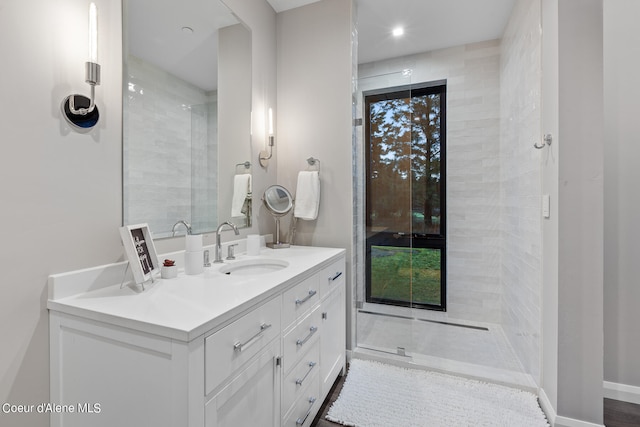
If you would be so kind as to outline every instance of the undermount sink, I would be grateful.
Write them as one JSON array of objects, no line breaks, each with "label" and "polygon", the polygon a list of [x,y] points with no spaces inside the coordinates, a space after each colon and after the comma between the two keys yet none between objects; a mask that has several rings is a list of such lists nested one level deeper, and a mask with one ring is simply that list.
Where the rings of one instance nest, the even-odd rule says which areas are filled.
[{"label": "undermount sink", "polygon": [[224,274],[231,275],[244,275],[242,276],[264,274],[284,269],[290,264],[287,261],[278,259],[251,259],[249,260],[241,260],[228,265],[223,266],[219,271]]}]

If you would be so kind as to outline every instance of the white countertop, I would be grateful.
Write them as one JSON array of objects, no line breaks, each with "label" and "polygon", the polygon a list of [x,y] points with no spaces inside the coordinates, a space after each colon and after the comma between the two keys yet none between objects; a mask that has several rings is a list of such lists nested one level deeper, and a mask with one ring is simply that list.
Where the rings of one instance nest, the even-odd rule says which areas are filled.
[{"label": "white countertop", "polygon": [[[237,259],[206,267],[203,274],[189,276],[180,271],[176,279],[156,279],[154,283],[146,283],[144,292],[139,284],[120,287],[120,283],[103,287],[87,284],[86,289],[95,289],[69,295],[59,291],[74,277],[74,272],[50,276],[50,296],[47,307],[51,310],[182,341],[188,342],[208,331],[223,325],[246,310],[329,265],[345,253],[344,249],[293,246],[286,249],[276,249],[262,248],[260,256],[236,255]],[[287,261],[289,265],[283,269],[253,276],[227,275],[219,271],[221,267],[246,260],[260,258],[274,258]],[[86,280],[88,270],[78,272],[74,280]],[[98,270],[103,267],[91,272],[92,277],[108,276]]]}]

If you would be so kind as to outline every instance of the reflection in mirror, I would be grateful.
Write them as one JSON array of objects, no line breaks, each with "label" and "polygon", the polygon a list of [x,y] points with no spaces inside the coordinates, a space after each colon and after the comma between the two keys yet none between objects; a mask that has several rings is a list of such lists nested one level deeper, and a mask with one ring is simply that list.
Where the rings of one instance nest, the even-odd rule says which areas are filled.
[{"label": "reflection in mirror", "polygon": [[[172,225],[181,220],[190,223],[194,234],[214,231],[217,223],[231,216],[231,198],[226,190],[221,192],[219,187],[232,182],[236,163],[250,159],[251,63],[251,34],[219,0],[124,0],[123,117],[123,224],[148,223],[155,238],[172,236]],[[235,118],[223,124],[227,115]],[[241,227],[242,220],[233,219]]]},{"label": "reflection in mirror", "polygon": [[266,189],[264,195],[264,203],[268,210],[275,216],[282,216],[287,214],[292,209],[292,199],[291,195],[287,189],[279,185],[273,185]]},{"label": "reflection in mirror", "polygon": [[290,193],[286,188],[279,185],[272,185],[265,190],[263,197],[263,202],[268,211],[274,216],[276,224],[276,231],[275,235],[276,239],[276,243],[268,243],[267,246],[275,249],[282,248],[286,248],[290,246],[288,243],[282,243],[280,240],[280,218],[290,212],[293,207],[293,198]]}]

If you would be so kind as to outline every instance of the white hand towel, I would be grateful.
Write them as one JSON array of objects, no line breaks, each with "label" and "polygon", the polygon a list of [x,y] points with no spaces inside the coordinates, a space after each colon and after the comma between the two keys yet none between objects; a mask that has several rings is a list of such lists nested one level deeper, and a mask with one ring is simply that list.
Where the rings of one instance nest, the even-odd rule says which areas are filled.
[{"label": "white hand towel", "polygon": [[301,171],[298,176],[296,194],[294,213],[295,217],[305,220],[313,220],[317,219],[320,200],[320,180],[318,171]]},{"label": "white hand towel", "polygon": [[244,215],[241,211],[247,195],[251,193],[251,174],[239,174],[234,176],[234,187],[233,192],[231,213],[231,217],[238,217]]}]

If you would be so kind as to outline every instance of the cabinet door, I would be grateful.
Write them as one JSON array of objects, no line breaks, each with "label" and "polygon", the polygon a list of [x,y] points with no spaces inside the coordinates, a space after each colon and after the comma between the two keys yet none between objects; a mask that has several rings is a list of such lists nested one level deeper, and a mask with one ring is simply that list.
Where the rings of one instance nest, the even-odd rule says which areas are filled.
[{"label": "cabinet door", "polygon": [[334,289],[321,303],[321,309],[322,323],[320,341],[321,352],[320,357],[320,367],[322,395],[326,396],[339,372],[345,367],[346,337],[345,290],[343,285]]},{"label": "cabinet door", "polygon": [[280,414],[280,395],[281,375],[280,368],[277,364],[280,345],[280,340],[276,339],[271,343],[236,376],[213,397],[207,402],[205,412],[206,427],[227,427],[255,426],[274,427],[279,426]]},{"label": "cabinet door", "polygon": [[281,299],[276,297],[245,314],[240,318],[205,339],[205,391],[207,395],[216,390],[225,380],[257,355],[271,340],[280,335],[280,323]]}]

